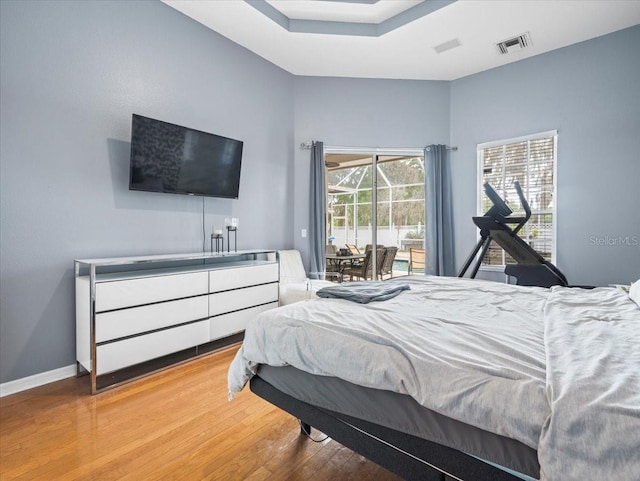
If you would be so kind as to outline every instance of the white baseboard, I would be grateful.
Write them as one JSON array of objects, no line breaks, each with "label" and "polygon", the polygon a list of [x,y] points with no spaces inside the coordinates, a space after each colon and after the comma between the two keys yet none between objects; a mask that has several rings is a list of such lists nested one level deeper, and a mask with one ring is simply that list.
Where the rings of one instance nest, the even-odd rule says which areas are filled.
[{"label": "white baseboard", "polygon": [[0,384],[0,397],[2,397],[20,392],[29,389],[71,377],[76,376],[76,364],[53,370],[19,379]]}]

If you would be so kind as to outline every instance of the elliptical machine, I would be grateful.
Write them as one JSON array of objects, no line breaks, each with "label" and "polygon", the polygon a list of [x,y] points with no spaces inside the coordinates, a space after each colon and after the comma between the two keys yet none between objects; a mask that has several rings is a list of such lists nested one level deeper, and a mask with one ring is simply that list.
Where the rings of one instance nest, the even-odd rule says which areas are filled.
[{"label": "elliptical machine", "polygon": [[[525,213],[524,217],[510,216],[513,212],[488,182],[484,184],[485,192],[494,205],[482,216],[472,217],[473,221],[480,230],[481,238],[468,257],[457,277],[463,277],[482,248],[481,253],[472,270],[470,277],[475,278],[492,240],[494,241],[518,263],[506,265],[504,273],[517,279],[516,285],[550,287],[555,285],[568,286],[567,279],[557,267],[545,259],[528,244],[517,235],[520,230],[531,217],[530,207],[522,192],[519,182],[515,180],[514,185]],[[514,228],[509,227],[509,224],[515,224]]]}]

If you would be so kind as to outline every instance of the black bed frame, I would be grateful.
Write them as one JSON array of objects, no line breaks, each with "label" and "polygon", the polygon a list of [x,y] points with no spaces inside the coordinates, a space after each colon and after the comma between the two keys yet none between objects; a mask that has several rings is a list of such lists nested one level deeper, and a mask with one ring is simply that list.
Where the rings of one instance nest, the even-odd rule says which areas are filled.
[{"label": "black bed frame", "polygon": [[302,424],[302,431],[309,433],[312,426],[347,447],[402,477],[407,480],[426,481],[449,481],[453,480],[472,481],[512,481],[521,479],[471,456],[451,448],[359,419],[319,408],[296,399],[280,391],[258,376],[254,376],[249,383],[252,392],[299,419]]}]

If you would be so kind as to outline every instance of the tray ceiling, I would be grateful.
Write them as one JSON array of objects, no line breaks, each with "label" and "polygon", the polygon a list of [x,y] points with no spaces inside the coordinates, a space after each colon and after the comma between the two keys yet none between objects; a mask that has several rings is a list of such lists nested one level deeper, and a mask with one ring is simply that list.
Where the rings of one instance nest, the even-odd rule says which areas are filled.
[{"label": "tray ceiling", "polygon": [[[162,0],[168,5],[289,72],[294,75],[405,79],[452,80],[640,24],[640,1],[628,0],[282,0]],[[509,48],[504,55],[497,44],[527,34],[530,42],[525,48]]]}]

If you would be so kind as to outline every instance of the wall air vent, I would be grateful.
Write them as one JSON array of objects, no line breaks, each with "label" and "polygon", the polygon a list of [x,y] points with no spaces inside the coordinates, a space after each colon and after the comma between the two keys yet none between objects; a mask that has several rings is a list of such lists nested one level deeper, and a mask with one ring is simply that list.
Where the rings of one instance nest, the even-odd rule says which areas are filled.
[{"label": "wall air vent", "polygon": [[529,33],[528,32],[518,36],[508,39],[498,43],[497,46],[501,54],[506,54],[521,50],[528,47],[532,44]]}]

